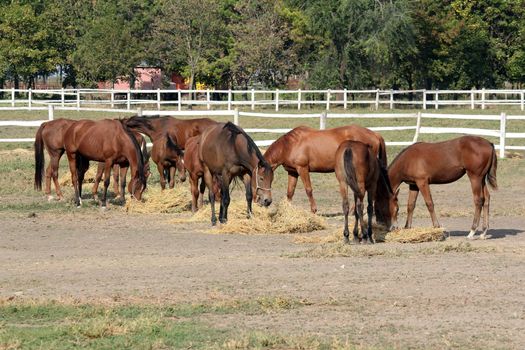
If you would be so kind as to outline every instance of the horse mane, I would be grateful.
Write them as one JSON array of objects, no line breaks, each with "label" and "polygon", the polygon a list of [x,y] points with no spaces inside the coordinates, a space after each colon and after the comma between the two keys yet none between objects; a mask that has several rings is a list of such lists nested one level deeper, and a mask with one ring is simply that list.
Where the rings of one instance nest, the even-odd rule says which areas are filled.
[{"label": "horse mane", "polygon": [[231,122],[227,122],[222,129],[228,130],[231,134],[230,142],[231,142],[232,146],[235,142],[237,135],[242,134],[245,138],[247,142],[247,150],[249,154],[255,153],[263,167],[267,168],[271,168],[270,165],[264,157],[255,143],[251,137],[242,129]]},{"label": "horse mane", "polygon": [[134,147],[137,158],[137,162],[138,172],[139,179],[144,187],[145,190],[147,183],[144,171],[144,160],[141,148],[132,131],[128,128],[126,124],[126,120],[119,119],[120,124],[125,132],[131,140]]},{"label": "horse mane", "polygon": [[149,135],[149,133],[153,132],[154,130],[150,120],[153,119],[159,118],[159,116],[145,117],[136,115],[123,120],[123,125],[124,125],[129,128],[135,129]]},{"label": "horse mane", "polygon": [[179,156],[183,156],[184,153],[182,149],[172,140],[171,136],[167,133],[166,134],[166,139],[167,137],[166,144],[167,148],[173,151]]}]

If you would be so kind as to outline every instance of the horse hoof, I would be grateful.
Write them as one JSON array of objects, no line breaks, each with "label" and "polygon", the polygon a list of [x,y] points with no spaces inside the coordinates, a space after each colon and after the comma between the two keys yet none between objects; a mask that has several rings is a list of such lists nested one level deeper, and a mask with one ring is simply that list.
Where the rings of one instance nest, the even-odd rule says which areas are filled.
[{"label": "horse hoof", "polygon": [[350,241],[348,237],[346,236],[344,236],[343,240],[344,244],[350,244]]},{"label": "horse hoof", "polygon": [[47,201],[50,202],[53,200],[53,196],[49,195],[47,197]]},{"label": "horse hoof", "polygon": [[107,207],[105,206],[101,206],[100,210],[103,212],[107,210]]}]

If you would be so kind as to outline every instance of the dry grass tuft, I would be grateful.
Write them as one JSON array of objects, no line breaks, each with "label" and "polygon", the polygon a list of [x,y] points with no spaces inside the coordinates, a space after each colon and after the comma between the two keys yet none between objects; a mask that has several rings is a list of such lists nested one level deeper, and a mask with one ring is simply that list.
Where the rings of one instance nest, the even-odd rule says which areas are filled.
[{"label": "dry grass tuft", "polygon": [[124,206],[124,210],[129,213],[176,213],[191,210],[191,195],[187,187],[188,186],[177,186],[173,189],[168,189],[163,191],[157,187],[149,187],[143,196],[143,201],[131,200],[126,201],[126,205]]},{"label": "dry grass tuft", "polygon": [[[84,183],[94,183],[97,171],[97,166],[99,165],[95,164],[97,165],[90,166],[86,173],[85,174],[84,179]],[[68,171],[59,177],[59,182],[60,186],[70,186],[72,185],[71,178],[71,173]]]},{"label": "dry grass tuft", "polygon": [[383,233],[383,231],[380,231],[376,234],[374,234],[376,241],[380,242],[384,241],[385,242],[412,243],[418,243],[436,241],[441,241],[445,239],[445,230],[442,228],[412,228],[410,229],[399,229],[389,232]]},{"label": "dry grass tuft", "polygon": [[[263,208],[256,204],[253,204],[253,216],[247,219],[246,206],[246,200],[233,200],[230,204],[228,212],[228,223],[220,226],[209,231],[211,233],[230,233],[253,234],[278,233],[305,233],[326,228],[326,222],[323,218],[291,204],[287,200],[283,200],[270,208]],[[179,218],[171,221],[172,223],[191,222],[209,222],[211,215],[211,207],[208,205],[201,209],[190,218]],[[216,214],[218,215],[219,207],[219,203],[216,203]]]}]

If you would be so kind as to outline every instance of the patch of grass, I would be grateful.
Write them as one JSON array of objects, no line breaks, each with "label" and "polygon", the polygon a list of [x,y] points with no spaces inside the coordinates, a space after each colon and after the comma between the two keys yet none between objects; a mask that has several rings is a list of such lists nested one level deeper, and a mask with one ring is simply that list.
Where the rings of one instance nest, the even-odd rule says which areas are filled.
[{"label": "patch of grass", "polygon": [[496,251],[496,247],[486,246],[475,246],[468,242],[460,242],[458,243],[443,243],[429,247],[423,248],[420,251],[421,253],[426,254],[431,254],[454,253],[462,253],[485,252],[492,252]]},{"label": "patch of grass", "polygon": [[385,249],[384,246],[358,246],[346,244],[342,242],[335,243],[326,243],[301,251],[285,255],[286,257],[293,258],[322,258],[345,257],[369,257],[380,256],[397,257],[402,255],[404,253],[399,249]]}]

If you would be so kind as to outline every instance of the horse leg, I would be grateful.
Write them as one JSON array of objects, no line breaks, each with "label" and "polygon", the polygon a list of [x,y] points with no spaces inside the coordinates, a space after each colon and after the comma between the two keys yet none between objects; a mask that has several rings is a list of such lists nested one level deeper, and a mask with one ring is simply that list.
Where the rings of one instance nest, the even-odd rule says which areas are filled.
[{"label": "horse leg", "polygon": [[77,207],[78,208],[80,208],[82,203],[78,190],[78,176],[76,160],[76,154],[72,153],[67,155],[68,157],[69,166],[71,174],[71,179],[75,194],[74,200]]},{"label": "horse leg", "polygon": [[351,211],[354,217],[353,237],[353,243],[355,244],[359,244],[359,237],[358,232],[359,234],[358,226],[359,222],[357,208],[357,196],[354,192],[354,200],[353,202]]},{"label": "horse leg", "polygon": [[58,200],[64,199],[59,184],[58,177],[59,161],[63,153],[62,151],[58,154],[54,154],[51,156],[50,163],[46,171],[46,186],[45,191],[49,200],[53,199],[52,198],[51,193],[51,177],[54,183],[56,195]]},{"label": "horse leg", "polygon": [[97,167],[97,171],[95,177],[94,183],[92,188],[92,192],[94,201],[99,201],[98,194],[98,188],[100,181],[101,181],[104,169],[104,163],[102,162],[98,162]]},{"label": "horse leg", "polygon": [[303,182],[305,189],[307,195],[310,203],[312,213],[316,213],[317,212],[317,208],[315,200],[313,197],[313,193],[310,176],[309,175],[309,170],[305,167],[298,167],[297,170],[300,177]]},{"label": "horse leg", "polygon": [[78,166],[78,177],[79,195],[80,199],[82,196],[82,187],[86,171],[88,170],[89,166],[89,162],[86,158],[82,157],[81,156]]},{"label": "horse leg", "polygon": [[483,231],[480,236],[480,239],[486,239],[487,237],[487,232],[489,228],[489,216],[490,198],[490,194],[487,186],[484,184],[483,188],[485,200],[483,207],[483,228],[482,226]]},{"label": "horse leg", "polygon": [[231,180],[227,174],[223,174],[221,184],[221,204],[220,208],[219,221],[223,224],[224,224],[228,221],[227,215],[228,207],[230,203],[230,199],[229,186]]},{"label": "horse leg", "polygon": [[473,195],[473,199],[475,208],[473,221],[470,232],[467,237],[469,239],[473,239],[477,229],[479,226],[480,219],[482,207],[484,206],[484,196],[483,185],[482,183],[484,179],[468,174],[471,182],[471,186]]},{"label": "horse leg", "polygon": [[192,199],[192,213],[194,213],[198,210],[197,201],[198,201],[200,192],[198,186],[198,176],[194,175],[195,174],[190,174],[190,178],[189,180],[191,189]]},{"label": "horse leg", "polygon": [[165,170],[166,170],[160,162],[157,163],[157,168],[160,175],[160,181],[161,189],[164,190],[166,186],[166,180],[165,175],[166,177]]},{"label": "horse leg", "polygon": [[172,189],[174,188],[175,184],[176,168],[172,166],[171,166],[168,171],[169,171],[169,188]]},{"label": "horse leg", "polygon": [[106,209],[107,191],[110,184],[111,170],[113,161],[110,159],[105,161],[104,174],[104,188],[101,206],[102,209]]},{"label": "horse leg", "polygon": [[429,186],[428,182],[425,179],[424,181],[420,181],[416,182],[416,184],[420,191],[425,201],[428,210],[431,216],[433,227],[436,228],[440,227],[440,225],[437,218],[434,210],[434,206]]},{"label": "horse leg", "polygon": [[410,185],[409,188],[409,192],[407,208],[407,219],[406,221],[405,228],[411,228],[412,224],[412,220],[415,207],[419,191],[418,187],[415,185]]},{"label": "horse leg", "polygon": [[367,229],[367,239],[368,243],[374,243],[374,242],[372,234],[372,221],[374,213],[374,207],[375,189],[368,191],[367,196],[368,203],[367,210],[367,217],[368,215],[367,222],[368,226]]},{"label": "horse leg", "polygon": [[127,172],[129,167],[119,167],[119,175],[118,180],[120,181],[120,185],[119,198],[121,201],[125,202],[125,197],[127,181],[126,182]]},{"label": "horse leg", "polygon": [[344,238],[344,243],[348,244],[349,242],[349,233],[348,222],[349,208],[348,191],[348,187],[344,180],[343,181],[339,181],[339,187],[342,200],[342,206],[344,217],[344,227],[343,234]]},{"label": "horse leg", "polygon": [[245,187],[245,193],[247,204],[247,218],[251,218],[252,214],[253,214],[252,210],[253,194],[251,183],[251,176],[247,174],[243,176],[243,180]]},{"label": "horse leg", "polygon": [[298,178],[298,174],[294,173],[288,172],[288,178],[287,197],[288,201],[291,201],[294,195],[295,190],[297,183]]},{"label": "horse leg", "polygon": [[113,185],[113,191],[115,195],[115,198],[118,198],[120,195],[120,169],[121,169],[119,165],[118,164],[114,164],[112,169]]},{"label": "horse leg", "polygon": [[212,226],[216,225],[217,220],[215,212],[215,197],[214,188],[213,177],[209,170],[205,168],[204,173],[204,180],[208,189],[210,205],[211,207],[211,220]]},{"label": "horse leg", "polygon": [[[200,192],[198,196],[198,208],[202,208],[203,204],[204,193],[206,188],[206,186],[203,178],[201,177],[200,187],[199,188],[199,192]],[[198,181],[198,176],[197,179]]]}]

